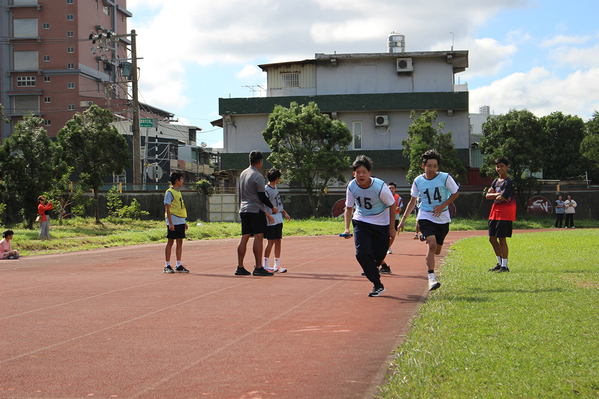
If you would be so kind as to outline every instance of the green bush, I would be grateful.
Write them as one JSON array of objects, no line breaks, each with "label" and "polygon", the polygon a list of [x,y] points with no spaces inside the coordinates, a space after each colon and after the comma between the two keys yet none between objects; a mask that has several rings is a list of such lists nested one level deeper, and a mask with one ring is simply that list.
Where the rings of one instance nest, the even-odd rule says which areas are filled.
[{"label": "green bush", "polygon": [[199,192],[203,193],[208,196],[210,196],[213,192],[213,188],[211,184],[208,180],[203,179],[197,182],[196,183],[196,190]]},{"label": "green bush", "polygon": [[126,218],[137,219],[141,218],[141,216],[145,216],[149,215],[149,212],[142,210],[138,200],[134,198],[131,205],[125,206],[118,212],[118,216],[122,218]]}]

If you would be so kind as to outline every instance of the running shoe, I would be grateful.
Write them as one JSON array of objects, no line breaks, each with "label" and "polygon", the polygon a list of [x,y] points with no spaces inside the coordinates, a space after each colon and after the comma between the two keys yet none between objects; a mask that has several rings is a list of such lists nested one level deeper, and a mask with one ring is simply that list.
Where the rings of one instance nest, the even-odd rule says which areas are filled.
[{"label": "running shoe", "polygon": [[250,275],[252,274],[243,267],[237,267],[236,272],[235,270],[235,275]]},{"label": "running shoe", "polygon": [[490,269],[489,268],[489,272],[495,272],[500,270],[501,269],[501,265],[499,264],[497,264],[494,268]]},{"label": "running shoe", "polygon": [[429,284],[428,282],[429,287],[429,291],[433,291],[437,289],[441,286],[441,283],[440,283],[433,278],[434,279],[429,279]]},{"label": "running shoe", "polygon": [[274,271],[279,273],[283,273],[287,272],[287,269],[286,268],[279,267]]},{"label": "running shoe", "polygon": [[367,295],[370,297],[377,297],[384,293],[386,291],[384,287],[380,287],[378,288],[374,287],[372,291]]},{"label": "running shoe", "polygon": [[255,276],[273,276],[274,274],[274,273],[267,271],[265,268],[261,267],[259,268],[255,268],[252,274]]},{"label": "running shoe", "polygon": [[181,265],[179,266],[177,266],[174,271],[178,273],[189,273],[189,270],[188,270]]},{"label": "running shoe", "polygon": [[164,270],[162,271],[165,273],[170,274],[174,273],[174,271],[171,267],[170,264],[169,266],[165,266]]},{"label": "running shoe", "polygon": [[389,266],[390,265],[384,264],[386,265],[381,265],[380,270],[379,268],[379,273],[382,274],[391,274],[391,270]]},{"label": "running shoe", "polygon": [[501,267],[498,271],[498,273],[507,272],[509,272],[509,268],[507,267]]},{"label": "running shoe", "polygon": [[392,250],[391,249],[390,247],[387,252],[389,254],[393,254]]}]

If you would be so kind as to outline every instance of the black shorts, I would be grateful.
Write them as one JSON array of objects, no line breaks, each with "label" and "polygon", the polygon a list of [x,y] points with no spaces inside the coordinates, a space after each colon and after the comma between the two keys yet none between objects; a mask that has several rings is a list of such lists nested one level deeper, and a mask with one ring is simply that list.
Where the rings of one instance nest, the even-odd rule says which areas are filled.
[{"label": "black shorts", "polygon": [[497,238],[512,237],[512,221],[498,220],[489,220],[488,227],[489,225],[489,236],[499,237]]},{"label": "black shorts", "polygon": [[438,245],[443,245],[445,238],[449,231],[449,223],[442,224],[438,224],[433,222],[429,220],[418,220],[418,226],[421,233],[424,237],[435,236]]},{"label": "black shorts", "polygon": [[186,236],[185,224],[180,224],[178,225],[174,225],[174,231],[172,231],[167,227],[167,239],[184,239]]},{"label": "black shorts", "polygon": [[394,222],[395,230],[397,231],[399,224],[400,220],[398,219],[397,218]]},{"label": "black shorts", "polygon": [[283,223],[273,225],[269,226],[268,225],[265,236],[267,240],[273,240],[282,239],[282,235]]},{"label": "black shorts", "polygon": [[242,230],[242,235],[251,234],[251,235],[262,234],[266,232],[267,225],[267,221],[265,213],[261,211],[257,213],[240,213],[241,222]]}]

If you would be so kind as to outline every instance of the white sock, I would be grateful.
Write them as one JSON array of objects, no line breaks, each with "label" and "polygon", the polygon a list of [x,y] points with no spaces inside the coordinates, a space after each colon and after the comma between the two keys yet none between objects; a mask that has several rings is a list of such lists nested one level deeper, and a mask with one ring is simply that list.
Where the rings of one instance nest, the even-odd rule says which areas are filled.
[{"label": "white sock", "polygon": [[269,258],[266,258],[265,256],[264,261],[264,266],[265,268],[269,268]]},{"label": "white sock", "polygon": [[501,256],[497,256],[497,264],[501,265],[502,264],[502,260]]},{"label": "white sock", "polygon": [[181,261],[176,261],[176,265],[177,267],[181,266]]},{"label": "white sock", "polygon": [[429,273],[428,276],[429,280],[436,280],[435,277],[434,273]]},{"label": "white sock", "polygon": [[170,261],[166,261],[166,267],[169,267],[170,265]]},{"label": "white sock", "polygon": [[507,269],[508,260],[507,258],[503,258],[502,261],[501,265],[503,266],[501,267],[506,267]]},{"label": "white sock", "polygon": [[275,268],[277,268],[277,270],[280,266],[280,258],[275,258]]}]

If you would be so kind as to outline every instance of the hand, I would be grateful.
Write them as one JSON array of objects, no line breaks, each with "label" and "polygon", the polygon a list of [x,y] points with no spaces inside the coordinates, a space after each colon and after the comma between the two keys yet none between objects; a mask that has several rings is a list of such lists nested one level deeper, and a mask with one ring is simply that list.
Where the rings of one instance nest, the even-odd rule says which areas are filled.
[{"label": "hand", "polygon": [[346,239],[350,239],[351,237],[350,231],[346,229],[343,234],[344,234],[344,238]]},{"label": "hand", "polygon": [[277,214],[278,213],[278,209],[277,208],[273,206],[272,208],[272,212],[273,214]]},{"label": "hand", "polygon": [[188,230],[188,225],[189,224],[185,223],[185,230]]},{"label": "hand", "polygon": [[433,214],[435,217],[439,217],[443,211],[444,207],[440,205],[438,205],[433,208]]},{"label": "hand", "polygon": [[404,220],[402,219],[399,224],[398,227],[398,235],[400,231],[403,231],[404,227]]},{"label": "hand", "polygon": [[390,225],[389,228],[389,234],[390,238],[392,238],[396,235],[397,231],[395,229],[394,225]]},{"label": "hand", "polygon": [[275,220],[274,219],[270,214],[267,214],[267,219],[269,223],[269,224],[273,224]]},{"label": "hand", "polygon": [[284,211],[283,212],[285,217],[288,223],[290,221],[290,217],[288,213]]},{"label": "hand", "polygon": [[168,227],[170,231],[175,231],[175,228],[173,224],[171,223],[170,222]]}]

